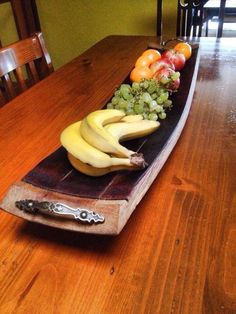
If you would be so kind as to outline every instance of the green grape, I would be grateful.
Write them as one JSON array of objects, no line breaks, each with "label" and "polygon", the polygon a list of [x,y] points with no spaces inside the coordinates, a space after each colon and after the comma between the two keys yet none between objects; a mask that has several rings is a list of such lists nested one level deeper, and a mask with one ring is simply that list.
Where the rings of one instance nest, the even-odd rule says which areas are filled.
[{"label": "green grape", "polygon": [[132,85],[132,89],[137,90],[139,90],[140,86],[138,82],[133,82]]},{"label": "green grape", "polygon": [[155,100],[157,97],[157,93],[155,92],[151,94],[152,99]]},{"label": "green grape", "polygon": [[114,96],[111,101],[113,105],[117,105],[120,99],[118,96]]},{"label": "green grape", "polygon": [[127,89],[129,91],[131,88],[132,87],[128,84],[124,84],[126,83],[122,84],[121,83],[120,89],[122,90],[123,89]]},{"label": "green grape", "polygon": [[163,112],[163,107],[159,105],[158,104],[155,110],[158,114],[159,113]]},{"label": "green grape", "polygon": [[134,102],[142,106],[146,105],[145,104],[144,100],[141,98],[139,98],[138,101]]},{"label": "green grape", "polygon": [[166,117],[166,113],[164,112],[162,112],[158,114],[159,118],[161,119],[165,119]]},{"label": "green grape", "polygon": [[132,98],[131,100],[127,100],[127,110],[130,109],[132,109],[134,104],[134,100]]},{"label": "green grape", "polygon": [[149,113],[150,110],[148,105],[144,104],[143,109],[145,113]]},{"label": "green grape", "polygon": [[172,106],[172,101],[169,99],[168,99],[163,103],[163,107],[166,108],[171,108]]},{"label": "green grape", "polygon": [[148,116],[149,121],[150,120],[157,121],[158,119],[158,115],[154,113],[150,113]]},{"label": "green grape", "polygon": [[114,107],[112,103],[110,101],[107,105],[107,109],[114,109]]},{"label": "green grape", "polygon": [[164,102],[168,99],[169,95],[169,93],[167,92],[165,92],[160,95],[160,96],[162,100],[162,102]]},{"label": "green grape", "polygon": [[158,104],[162,104],[163,102],[162,97],[160,95],[156,100]]},{"label": "green grape", "polygon": [[142,89],[146,89],[149,85],[149,84],[148,80],[143,80],[140,82],[140,86]]},{"label": "green grape", "polygon": [[160,84],[156,85],[156,87],[155,91],[158,96],[161,92],[161,89],[159,85]]},{"label": "green grape", "polygon": [[126,111],[126,115],[134,115],[135,113],[133,109],[129,109]]},{"label": "green grape", "polygon": [[143,88],[146,89],[148,89],[149,85],[149,81],[147,80],[146,80],[141,83]]},{"label": "green grape", "polygon": [[128,102],[126,100],[122,99],[120,99],[118,103],[119,108],[122,109],[127,109],[128,105]]},{"label": "green grape", "polygon": [[137,114],[142,114],[144,111],[144,107],[143,106],[139,104],[135,104],[134,107],[134,112]]},{"label": "green grape", "polygon": [[171,78],[173,81],[178,79],[180,76],[180,72],[174,72],[171,76]]},{"label": "green grape", "polygon": [[149,93],[145,92],[144,92],[141,97],[142,100],[146,103],[148,103],[152,101],[152,99]]},{"label": "green grape", "polygon": [[149,108],[151,112],[156,110],[156,109],[158,105],[156,101],[154,100],[152,100],[149,104]]},{"label": "green grape", "polygon": [[121,95],[120,90],[116,90],[114,94],[116,96],[120,97]]},{"label": "green grape", "polygon": [[130,92],[123,92],[122,94],[124,99],[129,100],[130,100],[134,97],[133,96]]},{"label": "green grape", "polygon": [[148,90],[147,88],[147,92],[150,94],[153,94],[156,90],[156,86],[154,85],[149,85]]},{"label": "green grape", "polygon": [[130,93],[130,90],[128,88],[124,87],[125,88],[121,88],[120,91],[121,96],[124,97],[124,95],[126,95]]},{"label": "green grape", "polygon": [[165,85],[170,82],[170,79],[168,77],[164,76],[162,76],[162,79],[161,77],[160,82],[164,85]]},{"label": "green grape", "polygon": [[143,117],[143,119],[148,119],[148,113],[144,112],[142,115]]}]

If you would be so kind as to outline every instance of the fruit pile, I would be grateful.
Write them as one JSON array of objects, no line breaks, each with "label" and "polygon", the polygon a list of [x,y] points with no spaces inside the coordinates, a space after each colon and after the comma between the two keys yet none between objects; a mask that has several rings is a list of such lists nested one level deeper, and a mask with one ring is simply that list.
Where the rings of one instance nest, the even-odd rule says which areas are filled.
[{"label": "fruit pile", "polygon": [[161,54],[158,50],[152,49],[147,49],[137,60],[134,68],[131,72],[130,77],[131,82],[140,82],[141,80],[154,78],[158,81],[165,80],[160,83],[169,84],[172,80],[173,86],[170,88],[167,84],[167,88],[173,90],[177,90],[179,84],[179,80],[176,84],[176,79],[172,79],[172,76],[175,71],[180,71],[184,67],[185,63],[191,56],[192,50],[191,45],[185,42],[180,42],[172,49],[167,49]]},{"label": "fruit pile", "polygon": [[166,110],[172,108],[172,102],[170,98],[170,94],[178,90],[180,83],[180,72],[184,66],[186,61],[191,57],[191,46],[185,42],[180,42],[172,49],[167,49],[161,54],[158,50],[152,49],[147,49],[137,60],[133,69],[130,74],[130,79],[133,84],[122,84],[115,92],[111,100],[107,105],[107,108],[122,110],[128,115],[141,114],[144,119],[154,120],[154,121],[166,118]]},{"label": "fruit pile", "polygon": [[131,84],[122,84],[115,92],[106,109],[93,111],[82,120],[68,126],[62,133],[60,138],[62,146],[64,146],[68,153],[68,158],[73,167],[84,174],[91,176],[100,176],[118,170],[138,170],[143,169],[146,165],[143,155],[128,149],[119,142],[132,139],[148,135],[156,130],[160,124],[157,120],[166,119],[166,109],[172,108],[172,103],[169,98],[170,94],[178,89],[180,82],[180,75],[179,71],[184,67],[186,61],[191,55],[191,46],[186,43],[180,43],[172,49],[166,50],[161,54],[157,50],[151,49],[146,50],[136,61],[135,66],[130,75]]},{"label": "fruit pile", "polygon": [[145,136],[150,134],[156,130],[159,126],[159,122],[147,120],[143,119],[142,115],[134,115],[126,116],[123,111],[114,109],[104,109],[95,111],[86,116],[83,120],[69,125],[61,134],[60,138],[62,146],[64,146],[68,153],[68,158],[73,167],[84,174],[92,176],[100,176],[115,171],[124,169],[129,170],[138,170],[143,169],[146,165],[143,155],[128,149],[119,142]]}]

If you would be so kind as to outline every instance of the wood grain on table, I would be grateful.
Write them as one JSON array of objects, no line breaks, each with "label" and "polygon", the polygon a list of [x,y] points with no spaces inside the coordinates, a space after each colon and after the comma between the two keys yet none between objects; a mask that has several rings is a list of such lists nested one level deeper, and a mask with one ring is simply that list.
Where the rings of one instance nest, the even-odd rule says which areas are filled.
[{"label": "wood grain on table", "polygon": [[[202,39],[200,41],[201,59],[192,107],[184,130],[172,154],[119,236],[115,237],[95,236],[64,231],[30,223],[0,211],[0,313],[193,313],[213,314],[218,313],[236,313],[236,175],[236,91],[235,87],[236,39]],[[135,60],[154,38],[139,36],[110,36],[105,39],[34,87],[0,109],[0,199],[4,196],[10,185],[19,180],[41,160],[59,147],[59,136],[64,127],[95,109],[102,107],[133,66]]]}]

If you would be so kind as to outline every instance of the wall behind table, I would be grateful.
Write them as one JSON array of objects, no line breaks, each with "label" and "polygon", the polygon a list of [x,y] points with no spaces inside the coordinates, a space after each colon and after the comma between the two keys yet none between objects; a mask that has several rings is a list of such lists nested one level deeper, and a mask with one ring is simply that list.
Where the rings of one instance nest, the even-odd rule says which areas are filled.
[{"label": "wall behind table", "polygon": [[[135,35],[155,35],[156,31],[156,0],[73,0],[36,0],[41,26],[55,69],[56,69],[80,54],[101,39],[108,35],[114,34]],[[6,4],[0,6],[0,36],[3,45],[15,41],[17,37],[10,5]],[[170,17],[175,14],[176,0],[164,1],[165,20],[163,29],[167,37],[172,37],[175,26],[175,18]]]},{"label": "wall behind table", "polygon": [[18,38],[18,37],[15,25],[14,18],[12,12],[11,5],[8,3],[4,3],[0,5],[0,37],[2,45],[5,45],[12,42],[16,41]]}]

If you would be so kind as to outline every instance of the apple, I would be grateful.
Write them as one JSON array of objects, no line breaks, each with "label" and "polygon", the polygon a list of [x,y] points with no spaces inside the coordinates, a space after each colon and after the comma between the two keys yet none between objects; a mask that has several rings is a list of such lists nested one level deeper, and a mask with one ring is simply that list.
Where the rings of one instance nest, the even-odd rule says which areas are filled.
[{"label": "apple", "polygon": [[178,79],[173,80],[168,83],[168,89],[173,92],[177,91],[180,85],[180,78],[176,78]]},{"label": "apple", "polygon": [[172,92],[177,91],[178,87],[179,89],[180,81],[180,73],[166,66],[162,66],[158,71],[157,70],[153,76],[154,80],[155,79],[166,87],[168,90]]},{"label": "apple", "polygon": [[173,49],[169,49],[167,50],[166,50],[162,53],[162,57],[168,59],[174,64],[175,68],[176,71],[180,71],[184,66],[186,61],[184,54],[180,53],[181,52],[176,51]]},{"label": "apple", "polygon": [[171,68],[171,69],[175,70],[175,67],[173,63],[167,58],[162,57],[162,58],[155,62],[150,65],[150,67],[149,67],[153,74],[158,71],[163,67]]}]

